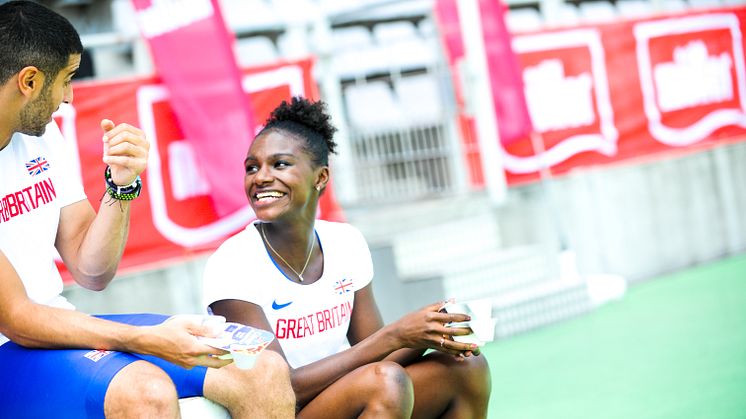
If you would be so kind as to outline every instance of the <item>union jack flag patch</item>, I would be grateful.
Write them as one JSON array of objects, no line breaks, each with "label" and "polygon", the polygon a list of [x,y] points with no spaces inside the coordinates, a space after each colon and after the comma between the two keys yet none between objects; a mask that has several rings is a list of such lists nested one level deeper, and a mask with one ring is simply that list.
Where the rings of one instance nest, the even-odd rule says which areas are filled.
[{"label": "union jack flag patch", "polygon": [[334,289],[337,293],[341,295],[345,293],[353,291],[353,281],[350,279],[346,279],[346,278],[339,281],[335,281],[335,284]]},{"label": "union jack flag patch", "polygon": [[89,359],[94,362],[97,362],[106,356],[112,353],[114,351],[102,350],[92,350],[83,355],[85,356],[84,357]]},{"label": "union jack flag patch", "polygon": [[26,163],[26,168],[28,172],[31,176],[35,176],[43,172],[48,170],[50,166],[48,162],[45,157],[40,157],[33,159]]}]

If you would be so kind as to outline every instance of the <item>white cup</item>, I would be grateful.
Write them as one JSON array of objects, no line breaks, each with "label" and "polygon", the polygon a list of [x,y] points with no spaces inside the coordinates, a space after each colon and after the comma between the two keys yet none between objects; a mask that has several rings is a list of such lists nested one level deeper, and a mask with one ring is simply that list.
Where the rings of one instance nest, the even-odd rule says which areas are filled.
[{"label": "white cup", "polygon": [[455,341],[463,343],[476,344],[481,347],[487,342],[494,341],[494,331],[496,324],[496,319],[491,318],[492,310],[492,301],[489,299],[477,299],[466,301],[446,304],[444,308],[447,313],[454,313],[465,314],[471,317],[471,321],[461,322],[456,322],[449,324],[449,327],[470,327],[473,333],[465,336],[452,336]]},{"label": "white cup", "polygon": [[460,302],[452,302],[454,303],[449,303],[444,306],[445,311],[450,314],[463,314],[471,316],[472,313],[470,309],[467,304]]},{"label": "white cup", "polygon": [[478,340],[485,342],[490,342],[494,340],[494,336],[497,319],[489,318],[481,318],[477,319],[474,319],[469,323],[474,335],[476,336]]},{"label": "white cup", "polygon": [[471,300],[463,302],[468,308],[471,313],[472,319],[487,319],[491,318],[492,312],[492,303],[491,299],[486,298],[484,299],[479,299]]},{"label": "white cup", "polygon": [[244,370],[253,368],[256,360],[257,354],[251,354],[245,351],[237,350],[239,351],[231,351],[232,356],[235,364],[238,368]]}]

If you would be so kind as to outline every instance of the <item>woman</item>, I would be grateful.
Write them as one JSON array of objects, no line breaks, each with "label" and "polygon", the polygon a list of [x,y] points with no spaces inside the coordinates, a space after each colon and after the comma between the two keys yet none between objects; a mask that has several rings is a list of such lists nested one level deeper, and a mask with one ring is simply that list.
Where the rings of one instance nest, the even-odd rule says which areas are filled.
[{"label": "woman", "polygon": [[[284,102],[273,111],[265,126],[252,143],[245,160],[245,191],[258,220],[224,243],[208,261],[204,278],[205,303],[213,313],[224,316],[229,320],[273,331],[277,337],[268,348],[283,355],[291,367],[292,384],[297,396],[299,418],[353,417],[429,418],[436,417],[477,418],[486,416],[490,389],[489,368],[476,346],[453,341],[450,336],[470,334],[468,329],[446,327],[446,323],[470,320],[466,315],[440,312],[442,303],[430,305],[384,327],[374,299],[371,282],[373,271],[369,250],[363,236],[351,225],[316,220],[317,201],[330,179],[328,154],[334,152],[333,127],[322,103],[294,97],[290,103]],[[436,351],[424,355],[428,348]]]}]

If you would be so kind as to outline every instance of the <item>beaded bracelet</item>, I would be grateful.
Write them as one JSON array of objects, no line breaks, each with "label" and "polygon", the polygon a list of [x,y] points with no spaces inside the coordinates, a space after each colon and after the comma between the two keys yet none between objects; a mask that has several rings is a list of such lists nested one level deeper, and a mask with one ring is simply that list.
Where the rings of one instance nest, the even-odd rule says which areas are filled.
[{"label": "beaded bracelet", "polygon": [[135,180],[131,184],[122,186],[115,184],[111,176],[111,170],[109,166],[107,166],[105,170],[106,193],[112,198],[117,200],[128,201],[134,200],[136,198],[140,195],[142,188],[142,182],[140,176],[137,176]]}]

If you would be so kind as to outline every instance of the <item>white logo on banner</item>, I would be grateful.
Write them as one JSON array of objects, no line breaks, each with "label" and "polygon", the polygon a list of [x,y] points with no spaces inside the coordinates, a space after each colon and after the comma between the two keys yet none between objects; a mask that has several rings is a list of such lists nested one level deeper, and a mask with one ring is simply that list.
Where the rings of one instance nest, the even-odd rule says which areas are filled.
[{"label": "white logo on banner", "polygon": [[[677,18],[639,23],[634,29],[637,46],[637,54],[643,102],[650,132],[657,141],[670,146],[685,146],[701,141],[717,129],[734,125],[746,128],[746,109],[743,104],[746,99],[746,85],[743,49],[738,17],[732,14],[709,14],[698,16]],[[689,41],[673,49],[673,62],[657,63],[653,66],[651,55],[651,40],[657,38],[673,38],[696,33],[703,38],[707,36],[707,31],[719,31],[726,30],[730,35],[727,40],[730,53],[712,54],[708,51],[705,42],[699,40]],[[663,122],[662,113],[675,111],[699,106],[716,104],[734,100],[738,100],[738,106],[723,107],[711,111],[704,116],[684,127],[669,127]],[[723,37],[720,33],[711,36]],[[731,76],[735,68],[735,79]]]},{"label": "white logo on banner", "polygon": [[[180,225],[170,218],[162,171],[155,117],[153,111],[153,106],[157,103],[169,100],[170,95],[165,85],[144,85],[137,90],[138,117],[143,129],[151,143],[148,162],[147,179],[148,191],[151,203],[151,211],[155,227],[163,236],[172,242],[186,247],[198,245],[214,241],[243,227],[254,218],[253,212],[248,205],[225,217],[198,227]],[[301,96],[305,94],[303,79],[303,71],[299,66],[290,65],[242,77],[242,87],[247,94],[288,85],[291,96]],[[173,161],[174,156],[170,156],[169,165],[184,164],[183,149],[182,154],[175,157],[182,160],[182,163]],[[181,190],[188,195],[196,191]],[[201,176],[195,172],[194,176]],[[173,175],[170,180],[174,180]]]},{"label": "white logo on banner", "polygon": [[171,182],[173,195],[176,200],[183,200],[199,196],[208,195],[211,189],[202,170],[197,161],[193,148],[188,141],[180,140],[168,144],[169,164],[169,174]]},{"label": "white logo on banner", "polygon": [[153,0],[150,7],[137,11],[137,18],[141,29],[145,38],[152,38],[177,29],[188,26],[196,22],[207,18],[213,15],[214,11],[210,0]]},{"label": "white logo on banner", "polygon": [[523,74],[526,98],[534,126],[540,132],[573,128],[590,125],[594,123],[596,119],[593,107],[592,86],[592,77],[588,72],[573,76],[566,77],[564,66],[561,60],[557,59],[543,60],[536,66],[525,68]]},{"label": "white logo on banner", "polygon": [[[547,150],[543,154],[524,157],[505,152],[504,159],[506,170],[516,174],[537,172],[542,167],[553,166],[581,152],[596,151],[606,155],[615,155],[618,132],[615,126],[609,91],[608,80],[603,47],[599,32],[594,29],[577,29],[560,32],[517,36],[513,38],[512,47],[519,54],[542,52],[548,55],[555,51],[581,47],[588,50],[590,57],[590,64],[587,70],[577,75],[567,76],[565,72],[565,63],[559,58],[548,58],[535,66],[524,69],[525,93],[532,121],[540,132],[587,127],[580,132],[569,136]],[[599,128],[592,127],[597,123]]]},{"label": "white logo on banner", "polygon": [[701,41],[693,41],[685,46],[674,48],[673,61],[656,65],[654,69],[654,75],[656,90],[659,106],[662,111],[673,111],[695,106],[704,105],[732,100],[734,96],[731,69],[733,64],[729,54],[723,53],[718,56],[709,56],[705,43]]}]

